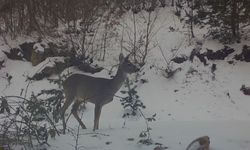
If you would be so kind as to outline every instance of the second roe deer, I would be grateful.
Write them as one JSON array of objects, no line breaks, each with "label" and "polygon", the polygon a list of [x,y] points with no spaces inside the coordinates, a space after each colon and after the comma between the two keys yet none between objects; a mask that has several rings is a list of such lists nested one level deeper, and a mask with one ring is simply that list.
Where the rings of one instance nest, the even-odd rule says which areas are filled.
[{"label": "second roe deer", "polygon": [[90,102],[95,104],[94,117],[94,125],[93,130],[99,129],[99,122],[102,106],[112,101],[115,94],[120,88],[125,80],[128,73],[134,73],[140,70],[128,60],[129,54],[126,58],[120,53],[119,60],[119,65],[118,70],[116,74],[113,79],[97,78],[81,74],[74,74],[67,78],[63,83],[63,87],[66,100],[62,108],[61,109],[61,113],[63,121],[63,133],[65,133],[66,125],[64,116],[65,112],[74,100],[74,103],[72,109],[72,113],[83,129],[86,129],[86,127],[77,114],[77,110],[82,102]]},{"label": "second roe deer", "polygon": [[204,136],[200,137],[194,140],[187,146],[186,150],[210,150],[210,138],[207,136]]}]

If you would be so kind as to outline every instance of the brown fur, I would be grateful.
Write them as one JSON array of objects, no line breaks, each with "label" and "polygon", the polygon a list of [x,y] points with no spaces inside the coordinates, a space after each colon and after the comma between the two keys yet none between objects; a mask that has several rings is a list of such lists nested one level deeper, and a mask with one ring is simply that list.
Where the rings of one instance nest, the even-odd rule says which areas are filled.
[{"label": "brown fur", "polygon": [[133,73],[139,70],[139,69],[128,60],[128,55],[125,59],[121,54],[119,58],[120,62],[117,72],[113,79],[97,78],[81,74],[74,74],[69,77],[63,82],[63,86],[66,100],[61,110],[62,117],[63,121],[63,133],[65,133],[66,125],[65,119],[64,116],[65,112],[72,102],[74,102],[73,108],[72,109],[72,113],[79,123],[83,129],[87,129],[85,125],[81,120],[77,113],[77,110],[82,102],[90,102],[94,104],[95,104],[94,117],[94,126],[93,130],[95,130],[99,128],[99,121],[102,107],[106,104],[111,102],[112,101],[115,94],[120,88],[122,86],[123,82],[126,78],[126,74]]}]

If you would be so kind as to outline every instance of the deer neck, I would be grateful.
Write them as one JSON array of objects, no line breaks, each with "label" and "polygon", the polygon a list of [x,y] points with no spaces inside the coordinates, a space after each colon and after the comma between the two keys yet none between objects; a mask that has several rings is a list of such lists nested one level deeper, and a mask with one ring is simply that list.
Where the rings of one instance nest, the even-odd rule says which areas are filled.
[{"label": "deer neck", "polygon": [[120,66],[119,65],[118,70],[116,74],[112,80],[111,85],[115,92],[117,92],[119,90],[127,76],[127,73],[126,73],[122,70]]}]

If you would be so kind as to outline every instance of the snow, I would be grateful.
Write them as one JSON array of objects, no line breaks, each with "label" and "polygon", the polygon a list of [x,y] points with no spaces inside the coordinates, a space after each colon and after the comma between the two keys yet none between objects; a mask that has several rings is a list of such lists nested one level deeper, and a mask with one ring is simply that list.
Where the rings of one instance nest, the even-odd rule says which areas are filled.
[{"label": "snow", "polygon": [[[172,150],[183,150],[194,139],[201,136],[208,135],[211,141],[211,150],[250,150],[250,97],[243,94],[240,90],[241,84],[250,85],[250,73],[249,64],[245,62],[237,62],[233,65],[227,63],[227,60],[231,60],[233,55],[238,53],[244,43],[247,44],[248,41],[244,41],[240,44],[229,45],[237,50],[223,61],[209,61],[209,66],[205,66],[196,58],[193,63],[188,61],[181,64],[172,64],[174,68],[180,67],[183,69],[170,79],[165,78],[159,68],[166,68],[166,65],[159,49],[155,48],[150,51],[147,62],[143,69],[146,73],[141,77],[150,81],[137,87],[140,98],[147,108],[143,111],[147,117],[157,113],[155,122],[150,123],[151,130],[151,136],[154,141],[162,144]],[[94,106],[88,103],[83,115],[83,121],[86,125],[88,129],[84,130],[80,129],[79,144],[79,149],[96,150],[117,150],[121,149],[138,150],[152,150],[156,145],[147,146],[138,143],[140,132],[146,128],[143,118],[137,118],[122,119],[123,110],[118,98],[116,96],[113,101],[103,107],[100,122],[100,129],[95,132],[92,131],[94,114]],[[13,95],[19,95],[22,89],[26,88],[29,83],[28,95],[32,92],[38,93],[43,89],[56,88],[56,85],[50,83],[45,79],[41,81],[35,81],[30,83],[26,81],[27,77],[31,77],[43,67],[48,66],[53,66],[55,61],[63,61],[62,57],[49,58],[34,68],[29,62],[9,60],[0,50],[0,58],[6,59],[5,68],[0,69],[0,96]],[[155,41],[163,48],[165,57],[169,60],[173,55],[170,50],[178,47],[178,54],[188,55],[195,46],[196,41],[200,41],[202,34],[196,29],[195,33],[198,37],[193,41],[187,38],[186,30],[173,14],[171,9],[160,10],[159,22],[155,25],[159,27],[163,24],[159,31],[155,36]],[[70,132],[65,135],[61,135],[53,139],[48,139],[51,146],[47,149],[54,150],[60,149],[63,150],[74,149],[75,141],[73,136]],[[117,64],[118,51],[113,48],[107,55],[108,59],[102,65],[109,69],[113,65]],[[214,40],[202,40],[202,52],[207,48],[217,50],[223,48],[223,45]],[[73,129],[74,135],[77,132],[78,124],[72,115],[67,125]],[[217,69],[215,72],[215,80],[212,79],[212,75],[210,68],[212,63],[217,63]],[[108,78],[108,69],[92,76]],[[33,47],[40,52],[44,52],[44,48],[38,43]],[[9,73],[13,78],[10,83],[4,78],[6,73]],[[9,49],[0,39],[1,50]],[[192,75],[188,74],[190,67],[198,71]],[[169,26],[179,29],[175,32],[169,32]],[[18,45],[18,40],[10,42],[13,46]],[[118,96],[122,96],[120,92],[116,92]],[[80,72],[74,68],[69,69]],[[115,42],[113,46],[118,45]],[[60,130],[63,127],[59,125]]]},{"label": "snow", "polygon": [[44,51],[44,47],[39,43],[35,43],[37,44],[34,44],[33,48],[35,51],[35,52],[39,53],[43,53]]},{"label": "snow", "polygon": [[[184,150],[191,141],[200,136],[205,136],[203,135],[207,133],[210,137],[211,145],[211,150],[221,149],[224,150],[249,150],[250,138],[250,132],[243,129],[249,128],[249,121],[237,121],[239,122],[231,121],[190,121],[180,121],[158,122],[156,123],[154,123],[153,130],[152,138],[158,142],[163,143],[170,149],[177,150]],[[154,149],[155,145],[147,146],[136,143],[140,140],[138,136],[142,128],[137,121],[125,128],[115,126],[105,129],[101,129],[95,133],[88,129],[83,132],[81,131],[79,146],[82,146],[82,149],[95,149],[99,150],[122,149],[138,150],[139,149],[150,150]],[[73,149],[74,142],[72,135],[64,135],[59,137],[59,139],[51,140],[53,146],[50,148],[54,150],[61,149]],[[128,138],[133,138],[135,141],[129,141]],[[109,145],[106,145],[105,142],[113,142]]]}]

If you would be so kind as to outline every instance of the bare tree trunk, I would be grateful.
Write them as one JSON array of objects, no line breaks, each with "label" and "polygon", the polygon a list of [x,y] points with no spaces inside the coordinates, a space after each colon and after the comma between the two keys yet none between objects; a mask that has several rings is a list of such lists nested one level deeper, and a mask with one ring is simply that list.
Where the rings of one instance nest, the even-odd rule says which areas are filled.
[{"label": "bare tree trunk", "polygon": [[172,0],[171,5],[173,8],[174,4],[174,0]]},{"label": "bare tree trunk", "polygon": [[194,17],[194,13],[193,15],[194,11],[194,4],[193,0],[191,2],[191,8],[189,16],[190,14],[190,23],[191,37],[194,38],[194,36],[195,38],[193,29]]},{"label": "bare tree trunk", "polygon": [[232,33],[234,37],[234,38],[238,39],[239,37],[239,18],[238,9],[237,2],[236,0],[232,0],[231,9],[232,9],[231,18],[231,27]]}]

